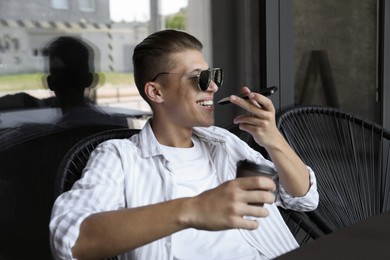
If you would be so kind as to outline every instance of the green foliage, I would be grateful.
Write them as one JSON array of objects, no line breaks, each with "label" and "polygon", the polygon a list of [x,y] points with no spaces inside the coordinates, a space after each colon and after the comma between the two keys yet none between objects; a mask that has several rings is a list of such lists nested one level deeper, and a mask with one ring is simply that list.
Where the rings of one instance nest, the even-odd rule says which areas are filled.
[{"label": "green foliage", "polygon": [[44,74],[39,73],[35,73],[33,74],[22,74],[4,75],[0,75],[0,91],[18,91],[36,89],[41,89],[45,88],[44,83],[45,78]]},{"label": "green foliage", "polygon": [[186,30],[187,28],[187,18],[186,11],[185,9],[181,9],[180,11],[172,15],[168,15],[165,20],[165,27],[167,28],[181,30]]},{"label": "green foliage", "polygon": [[134,80],[133,73],[118,73],[111,72],[107,72],[103,73],[98,73],[99,79],[98,87],[102,85],[119,86],[135,85],[134,84]]},{"label": "green foliage", "polygon": [[[0,91],[19,91],[39,89],[47,89],[46,82],[46,75],[41,73],[34,73],[32,74],[22,74],[4,75],[0,75]],[[133,73],[114,73],[109,72],[105,73],[98,73],[99,78],[98,87],[100,87],[106,84],[112,86],[122,86],[133,85],[134,83]]]}]

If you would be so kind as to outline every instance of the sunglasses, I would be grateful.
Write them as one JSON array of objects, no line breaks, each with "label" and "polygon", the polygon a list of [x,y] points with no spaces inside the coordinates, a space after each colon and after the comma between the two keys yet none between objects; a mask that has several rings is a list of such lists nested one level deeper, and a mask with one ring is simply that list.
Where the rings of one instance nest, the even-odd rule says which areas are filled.
[{"label": "sunglasses", "polygon": [[[198,86],[202,91],[206,91],[208,88],[211,82],[211,80],[215,82],[215,84],[219,87],[221,87],[223,82],[223,70],[220,68],[212,68],[205,70],[199,72],[201,73],[191,78],[198,78]],[[160,72],[150,81],[153,82],[161,75],[188,75],[186,74],[173,73],[165,72]]]}]

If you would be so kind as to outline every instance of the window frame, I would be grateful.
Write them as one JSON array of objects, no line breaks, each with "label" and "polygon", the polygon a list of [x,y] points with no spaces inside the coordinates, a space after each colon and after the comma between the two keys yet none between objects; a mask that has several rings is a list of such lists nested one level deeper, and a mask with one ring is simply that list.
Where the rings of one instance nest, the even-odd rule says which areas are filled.
[{"label": "window frame", "polygon": [[70,8],[70,4],[69,0],[51,0],[51,5],[53,9],[60,10],[69,10]]},{"label": "window frame", "polygon": [[96,8],[96,1],[94,0],[79,0],[79,8],[81,12],[95,12]]}]

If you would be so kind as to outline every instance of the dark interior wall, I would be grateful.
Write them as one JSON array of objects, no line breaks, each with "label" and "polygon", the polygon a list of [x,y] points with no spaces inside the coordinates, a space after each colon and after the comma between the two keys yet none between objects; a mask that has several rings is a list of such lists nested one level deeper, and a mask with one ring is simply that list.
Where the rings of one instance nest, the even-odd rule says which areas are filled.
[{"label": "dark interior wall", "polygon": [[[294,43],[296,79],[295,96],[296,103],[338,106],[346,110],[364,117],[380,122],[380,105],[377,99],[377,84],[378,62],[377,56],[378,36],[378,0],[366,0],[362,1],[346,0],[340,1],[334,0],[318,1],[306,0],[294,0]],[[314,60],[310,54],[314,51],[321,51],[320,55],[315,60],[328,67],[325,71],[315,71],[310,75],[309,69],[317,66],[309,62]],[[320,81],[323,76],[328,78],[327,82]]]},{"label": "dark interior wall", "polygon": [[[217,0],[211,1],[212,35],[213,63],[214,67],[221,67],[224,71],[224,81],[223,85],[216,94],[215,101],[231,94],[239,93],[242,86],[246,85],[253,90],[259,89],[260,84],[259,37],[259,0],[230,1],[227,5],[225,0]],[[233,105],[227,105],[221,106],[217,105],[215,109],[215,124],[224,127],[228,127],[232,124],[232,120],[241,110]]]},{"label": "dark interior wall", "polygon": [[[236,10],[238,6],[237,1],[233,1],[233,3],[228,5],[224,4],[225,1],[221,0],[211,1],[212,32],[213,38],[212,37],[213,63],[214,67],[221,67],[224,71],[224,82],[222,87],[218,91],[215,96],[217,100],[236,91],[239,80],[239,76],[236,70],[238,59],[237,49],[238,45],[236,38],[238,30],[236,20]],[[223,106],[215,106],[215,125],[224,126],[230,124],[232,117],[236,112],[236,107],[232,105],[227,105]]]}]

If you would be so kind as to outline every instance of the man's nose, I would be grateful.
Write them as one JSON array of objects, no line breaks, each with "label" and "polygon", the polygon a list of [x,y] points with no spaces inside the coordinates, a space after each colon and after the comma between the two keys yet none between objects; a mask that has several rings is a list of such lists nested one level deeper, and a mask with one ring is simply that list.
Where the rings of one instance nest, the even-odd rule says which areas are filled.
[{"label": "man's nose", "polygon": [[211,80],[207,90],[208,91],[214,92],[214,93],[218,91],[218,87],[216,83],[212,80]]}]

